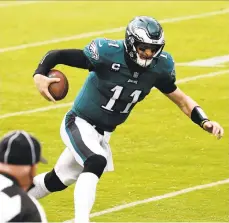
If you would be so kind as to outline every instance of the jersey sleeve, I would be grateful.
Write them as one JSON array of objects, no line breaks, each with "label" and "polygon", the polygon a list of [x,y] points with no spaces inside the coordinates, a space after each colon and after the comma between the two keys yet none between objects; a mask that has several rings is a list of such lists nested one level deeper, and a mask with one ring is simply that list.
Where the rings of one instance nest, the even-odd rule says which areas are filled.
[{"label": "jersey sleeve", "polygon": [[171,93],[177,89],[177,87],[175,83],[176,82],[176,78],[175,63],[171,55],[169,54],[165,54],[163,60],[163,67],[162,72],[157,80],[155,84],[155,87],[161,91],[162,93],[167,94]]},{"label": "jersey sleeve", "polygon": [[90,42],[83,50],[84,53],[91,63],[96,67],[97,67],[104,63],[103,57],[104,58],[103,54],[106,46],[105,47],[106,40],[103,38],[96,38],[96,39]]}]

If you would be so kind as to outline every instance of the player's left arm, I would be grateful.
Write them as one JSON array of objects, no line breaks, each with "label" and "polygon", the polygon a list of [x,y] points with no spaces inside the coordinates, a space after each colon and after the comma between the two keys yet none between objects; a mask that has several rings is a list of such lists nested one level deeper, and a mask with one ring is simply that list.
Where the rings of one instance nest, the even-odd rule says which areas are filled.
[{"label": "player's left arm", "polygon": [[176,90],[168,94],[165,94],[168,98],[178,106],[192,121],[201,127],[206,131],[218,137],[218,139],[222,137],[224,132],[223,128],[220,125],[220,124],[214,121],[209,120],[207,116],[203,110],[198,104],[197,102],[187,95],[180,89],[176,87]]},{"label": "player's left arm", "polygon": [[163,68],[164,68],[162,78],[160,78],[157,82],[155,86],[156,87],[182,110],[192,121],[201,127],[206,131],[220,138],[223,136],[224,131],[220,124],[214,121],[209,120],[209,119],[203,110],[198,104],[197,102],[187,95],[180,89],[176,86],[175,82],[176,80],[176,76],[174,60],[172,58],[170,54],[166,53],[163,57],[164,61]]}]

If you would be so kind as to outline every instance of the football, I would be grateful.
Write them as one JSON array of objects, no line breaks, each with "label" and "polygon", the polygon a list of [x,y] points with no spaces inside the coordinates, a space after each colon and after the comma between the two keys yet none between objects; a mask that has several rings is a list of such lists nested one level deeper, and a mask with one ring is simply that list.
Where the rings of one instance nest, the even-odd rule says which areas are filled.
[{"label": "football", "polygon": [[66,77],[62,72],[58,70],[53,69],[48,73],[48,77],[51,78],[60,78],[60,81],[58,82],[51,83],[48,88],[50,93],[55,100],[60,100],[64,99],[68,92],[69,86],[68,81]]}]

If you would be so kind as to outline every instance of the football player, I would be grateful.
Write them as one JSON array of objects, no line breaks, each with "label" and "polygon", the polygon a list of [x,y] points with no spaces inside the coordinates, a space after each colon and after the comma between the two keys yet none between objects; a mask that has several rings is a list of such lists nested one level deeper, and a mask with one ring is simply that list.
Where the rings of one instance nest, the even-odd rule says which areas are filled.
[{"label": "football player", "polygon": [[112,156],[109,144],[109,140],[111,133],[115,130],[117,126],[125,122],[135,105],[144,99],[149,94],[153,87],[158,89],[181,109],[194,123],[198,125],[206,131],[220,138],[223,136],[223,128],[216,122],[209,120],[205,113],[197,103],[178,88],[175,83],[176,77],[174,62],[171,55],[163,50],[165,43],[163,30],[158,21],[153,18],[145,16],[139,16],[130,21],[127,27],[124,40],[111,40],[103,38],[98,38],[94,40],[83,49],[73,49],[53,50],[48,52],[44,57],[38,66],[34,74],[34,80],[37,88],[41,94],[47,96],[51,101],[55,101],[48,90],[49,83],[58,82],[59,78],[48,78],[47,75],[50,70],[58,64],[62,64],[70,66],[89,70],[88,76],[70,111],[65,116],[61,125],[61,137],[66,146],[55,166],[50,172],[41,174],[34,178],[34,186],[29,193],[37,198],[43,197],[51,193],[63,190],[71,184],[76,183],[74,192],[75,214],[75,223],[88,223],[90,214],[95,198],[97,183],[104,171],[113,171],[113,165]]}]

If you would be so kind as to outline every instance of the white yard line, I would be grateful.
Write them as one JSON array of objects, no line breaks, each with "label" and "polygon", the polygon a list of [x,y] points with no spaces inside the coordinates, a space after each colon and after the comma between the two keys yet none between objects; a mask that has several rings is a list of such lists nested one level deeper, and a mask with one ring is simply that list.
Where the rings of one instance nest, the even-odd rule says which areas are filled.
[{"label": "white yard line", "polygon": [[[75,35],[66,37],[43,41],[39,42],[24,44],[16,46],[3,48],[0,48],[0,53],[3,53],[13,51],[20,50],[28,48],[40,46],[45,45],[73,40],[91,37],[95,36],[99,36],[110,33],[116,33],[124,30],[127,27],[118,27],[120,28],[116,28],[98,31],[93,32],[89,32]],[[182,17],[165,19],[159,21],[161,24],[166,23],[173,23],[188,20],[202,18],[210,17],[211,16],[220,15],[229,13],[229,9],[224,9],[226,10],[223,10],[211,12],[201,14],[185,16]]]},{"label": "white yard line", "polygon": [[223,56],[218,56],[205,59],[197,60],[189,62],[179,63],[178,63],[175,65],[181,66],[204,67],[220,67],[224,66],[222,64],[229,62],[229,55],[225,55]]},{"label": "white yard line", "polygon": [[203,74],[194,76],[181,79],[176,81],[177,84],[184,83],[200,79],[212,77],[225,74],[229,74],[229,70],[222,70],[222,71],[207,73],[208,74]]},{"label": "white yard line", "polygon": [[42,3],[46,2],[46,3],[50,1],[18,1],[20,2],[8,3],[4,3],[0,4],[0,8],[3,8],[17,6],[24,5],[38,3]]},{"label": "white yard line", "polygon": [[72,102],[68,103],[56,104],[44,107],[34,109],[25,111],[16,112],[12,113],[8,113],[0,116],[0,119],[3,119],[11,117],[20,116],[34,113],[41,112],[42,112],[55,109],[60,108],[67,107],[72,105]]},{"label": "white yard line", "polygon": [[[65,103],[53,105],[48,106],[34,109],[30,110],[23,111],[10,113],[5,114],[1,115],[0,114],[0,119],[5,119],[11,117],[26,115],[39,112],[42,112],[59,108],[69,107],[72,105],[72,101],[71,103]],[[198,76],[189,77],[182,79],[179,80],[175,83],[179,84],[200,79],[212,77],[225,74],[229,74],[229,70],[224,70],[222,71],[214,72],[205,74],[197,75]]]},{"label": "white yard line", "polygon": [[[102,211],[96,212],[91,214],[90,217],[95,217],[111,213],[122,210],[127,208],[134,207],[138,205],[145,204],[156,201],[162,200],[168,198],[174,197],[180,195],[195,191],[210,188],[216,186],[227,184],[229,183],[229,178],[227,179],[226,179],[210,183],[202,185],[198,185],[193,187],[186,188],[178,191],[172,192],[157,196],[152,197],[142,200],[136,201],[129,203],[121,205],[116,206],[112,208],[106,209]],[[68,220],[64,222],[66,223],[69,222],[72,222],[72,220]]]}]

